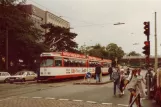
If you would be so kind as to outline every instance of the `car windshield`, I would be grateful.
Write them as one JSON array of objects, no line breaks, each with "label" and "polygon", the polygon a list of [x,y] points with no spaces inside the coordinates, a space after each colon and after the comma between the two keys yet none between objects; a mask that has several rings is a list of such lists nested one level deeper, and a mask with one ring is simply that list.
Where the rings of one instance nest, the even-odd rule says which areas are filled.
[{"label": "car windshield", "polygon": [[26,72],[18,72],[14,75],[22,75]]}]

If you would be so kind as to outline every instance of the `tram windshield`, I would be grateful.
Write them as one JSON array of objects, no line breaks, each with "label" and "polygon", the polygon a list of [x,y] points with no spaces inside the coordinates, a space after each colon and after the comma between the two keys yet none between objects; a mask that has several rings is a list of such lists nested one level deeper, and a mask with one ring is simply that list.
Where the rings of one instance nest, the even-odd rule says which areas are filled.
[{"label": "tram windshield", "polygon": [[40,66],[43,67],[49,66],[53,66],[54,62],[54,59],[50,57],[44,57],[46,58],[42,58]]}]

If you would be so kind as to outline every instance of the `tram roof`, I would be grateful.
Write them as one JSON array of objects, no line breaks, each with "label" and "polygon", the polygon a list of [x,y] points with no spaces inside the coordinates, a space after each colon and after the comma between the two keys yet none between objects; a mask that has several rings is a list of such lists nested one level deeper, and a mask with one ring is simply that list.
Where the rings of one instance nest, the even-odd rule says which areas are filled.
[{"label": "tram roof", "polygon": [[52,56],[51,57],[57,56],[61,57],[74,58],[88,59],[91,61],[95,61],[106,62],[111,62],[111,60],[107,59],[102,59],[98,57],[89,56],[83,55],[85,54],[80,54],[68,52],[45,52],[43,53],[39,56],[44,57],[50,56],[48,57]]}]

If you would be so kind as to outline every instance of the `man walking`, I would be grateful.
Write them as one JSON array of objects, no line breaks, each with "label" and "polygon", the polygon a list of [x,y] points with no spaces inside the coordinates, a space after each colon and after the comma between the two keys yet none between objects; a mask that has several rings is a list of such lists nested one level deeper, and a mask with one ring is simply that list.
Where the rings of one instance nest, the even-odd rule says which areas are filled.
[{"label": "man walking", "polygon": [[96,83],[100,82],[100,77],[101,71],[101,67],[98,63],[95,69],[96,81]]},{"label": "man walking", "polygon": [[112,71],[113,69],[112,78],[112,79],[114,83],[114,96],[116,96],[116,89],[119,89],[120,77],[119,68],[114,68],[113,66]]},{"label": "man walking", "polygon": [[110,80],[112,80],[112,75],[113,69],[112,71],[112,66],[110,66],[108,70],[108,72],[110,76]]}]

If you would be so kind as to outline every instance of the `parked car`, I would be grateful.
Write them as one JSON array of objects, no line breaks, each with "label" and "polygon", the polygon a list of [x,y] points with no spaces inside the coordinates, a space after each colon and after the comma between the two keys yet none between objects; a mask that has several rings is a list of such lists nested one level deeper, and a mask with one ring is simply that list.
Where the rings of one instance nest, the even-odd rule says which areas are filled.
[{"label": "parked car", "polygon": [[24,70],[26,71],[22,71],[18,72],[14,75],[9,78],[9,80],[11,83],[14,82],[23,82],[32,80],[36,80],[37,78],[37,74],[32,71],[30,71]]},{"label": "parked car", "polygon": [[4,83],[8,82],[8,79],[11,75],[7,72],[0,72],[0,82],[4,82]]}]

